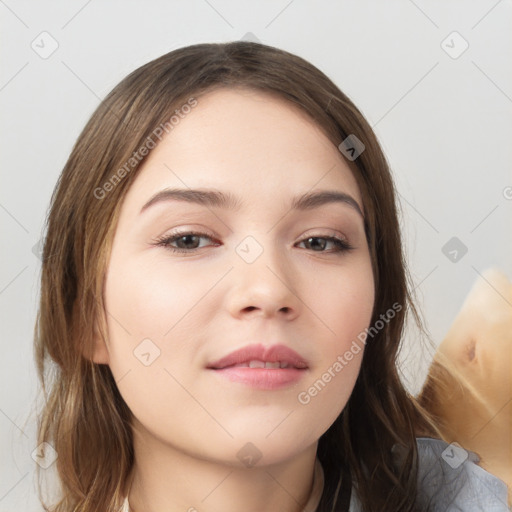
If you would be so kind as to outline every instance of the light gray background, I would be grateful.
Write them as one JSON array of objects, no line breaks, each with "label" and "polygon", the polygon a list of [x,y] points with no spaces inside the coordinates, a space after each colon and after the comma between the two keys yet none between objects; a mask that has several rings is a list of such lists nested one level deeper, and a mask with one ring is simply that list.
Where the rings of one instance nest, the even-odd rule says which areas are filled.
[{"label": "light gray background", "polygon": [[[34,419],[31,414],[37,383],[32,358],[32,334],[37,304],[40,263],[32,248],[39,241],[49,197],[76,138],[99,101],[129,72],[152,59],[181,46],[202,42],[218,42],[252,37],[300,55],[328,74],[362,111],[374,127],[391,164],[401,198],[408,255],[421,307],[435,345],[440,342],[477,276],[493,265],[512,278],[511,199],[512,177],[510,167],[512,152],[512,1],[314,1],[297,0],[238,2],[233,0],[149,1],[78,0],[54,2],[0,0],[2,64],[0,82],[2,165],[0,196],[0,221],[2,228],[0,279],[1,332],[0,465],[0,511],[39,510],[34,489],[34,463],[30,455],[35,446]],[[432,355],[418,346],[416,333],[411,330],[402,358],[407,362],[404,378],[411,392],[419,391]],[[455,235],[468,247],[468,253],[454,264],[440,250]],[[50,49],[50,40],[39,34],[46,30],[60,46],[45,60],[32,49],[31,44]],[[464,42],[456,36],[445,39],[455,30],[470,46],[457,58],[453,58]]]}]

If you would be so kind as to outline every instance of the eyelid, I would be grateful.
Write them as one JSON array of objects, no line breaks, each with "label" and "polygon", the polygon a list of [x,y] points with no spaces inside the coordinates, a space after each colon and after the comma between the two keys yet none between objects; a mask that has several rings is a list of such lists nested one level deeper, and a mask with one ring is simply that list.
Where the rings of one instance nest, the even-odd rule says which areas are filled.
[{"label": "eyelid", "polygon": [[[305,234],[301,235],[301,240],[310,237],[323,238],[332,237],[340,239],[347,243],[349,243],[348,237],[341,232],[332,228],[313,228],[305,232]],[[326,233],[318,232],[325,229]]]},{"label": "eyelid", "polygon": [[[173,247],[169,244],[175,241],[181,237],[189,235],[201,238],[207,238],[215,242],[216,237],[207,231],[201,231],[190,229],[178,229],[159,237],[151,243],[155,246],[161,246],[174,253],[179,253],[191,255],[196,254],[202,247],[187,249]],[[342,254],[350,251],[354,249],[346,236],[338,232],[331,229],[329,234],[320,233],[314,230],[313,233],[302,235],[295,245],[305,242],[310,238],[323,239],[335,244],[336,249],[328,251],[312,251],[310,252],[321,254]],[[217,247],[219,244],[215,244]],[[316,228],[317,230],[321,228]]]},{"label": "eyelid", "polygon": [[216,236],[206,230],[184,229],[177,229],[170,232],[160,236],[155,239],[151,244],[155,246],[162,246],[176,252],[186,252],[191,254],[199,249],[185,250],[187,249],[178,249],[173,247],[169,247],[169,243],[174,239],[182,236],[191,235],[201,237],[208,238],[213,241],[216,239]]}]

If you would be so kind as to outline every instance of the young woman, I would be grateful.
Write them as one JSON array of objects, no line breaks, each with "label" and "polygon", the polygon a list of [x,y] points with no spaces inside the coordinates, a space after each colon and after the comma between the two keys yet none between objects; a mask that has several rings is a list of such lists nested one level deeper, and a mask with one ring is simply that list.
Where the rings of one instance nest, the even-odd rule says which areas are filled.
[{"label": "young woman", "polygon": [[[194,45],[171,52],[133,71],[104,99],[78,138],[52,197],[43,256],[41,300],[36,333],[37,362],[47,400],[39,424],[39,441],[51,444],[58,454],[56,465],[61,484],[61,497],[49,510],[68,512],[280,511],[287,512],[453,510],[452,506],[507,510],[504,483],[477,466],[475,457],[442,441],[435,424],[402,385],[396,364],[406,312],[416,313],[409,295],[390,170],[373,131],[356,107],[323,73],[301,58],[272,47],[248,42]],[[448,448],[456,464],[443,457]],[[480,496],[469,507],[473,490]]]}]

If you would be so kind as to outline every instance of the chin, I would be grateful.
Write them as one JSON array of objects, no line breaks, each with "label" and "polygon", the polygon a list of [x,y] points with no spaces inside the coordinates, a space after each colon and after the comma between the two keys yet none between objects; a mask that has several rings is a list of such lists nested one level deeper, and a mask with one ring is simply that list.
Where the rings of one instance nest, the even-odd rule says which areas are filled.
[{"label": "chin", "polygon": [[302,453],[308,448],[316,444],[317,439],[307,432],[307,437],[303,437],[307,427],[297,431],[290,429],[276,429],[270,436],[267,429],[259,429],[253,424],[247,426],[243,434],[232,432],[233,438],[229,437],[225,432],[203,432],[201,437],[182,439],[182,443],[173,443],[177,449],[194,458],[205,460],[214,463],[239,468],[254,468],[278,464],[291,459]]}]

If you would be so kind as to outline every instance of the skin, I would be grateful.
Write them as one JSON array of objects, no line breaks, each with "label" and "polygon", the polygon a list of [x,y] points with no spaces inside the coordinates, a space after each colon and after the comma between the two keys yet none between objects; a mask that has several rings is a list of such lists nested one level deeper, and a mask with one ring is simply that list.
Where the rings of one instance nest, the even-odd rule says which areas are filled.
[{"label": "skin", "polygon": [[[133,413],[135,464],[127,490],[132,510],[139,512],[272,510],[299,511],[310,495],[318,439],[331,425],[347,403],[360,370],[363,349],[306,405],[296,398],[332,366],[370,322],[374,299],[374,283],[362,215],[346,203],[330,203],[308,211],[290,210],[292,197],[317,190],[336,190],[350,195],[363,211],[360,190],[343,156],[317,125],[296,107],[273,95],[241,89],[225,89],[200,96],[198,104],[150,154],[122,204],[105,283],[108,341],[95,340],[94,361],[109,365],[123,397]],[[308,368],[299,382],[277,390],[263,390],[230,381],[205,368],[207,364],[251,343],[288,345],[308,361]],[[156,202],[141,213],[142,206],[160,190],[172,188],[214,188],[236,195],[242,205],[238,211],[177,201]],[[189,253],[174,253],[167,247],[155,245],[155,241],[174,230],[207,232],[207,237],[188,241]],[[150,339],[161,355],[146,367],[133,354],[143,339]],[[249,264],[235,250],[248,235],[256,240],[263,252]],[[247,467],[236,454],[250,441],[261,456],[254,467]],[[347,252],[334,252],[336,246],[326,238],[334,235],[347,240],[354,248]],[[308,245],[310,236],[321,238]]]}]

